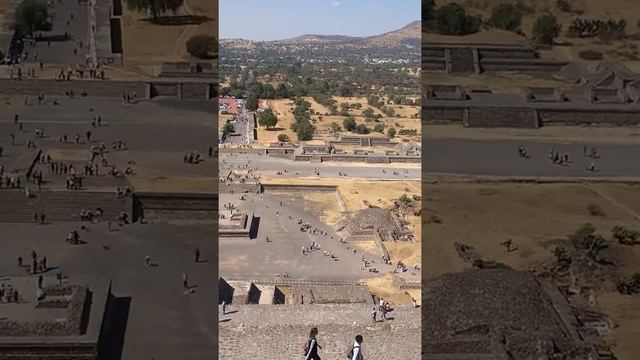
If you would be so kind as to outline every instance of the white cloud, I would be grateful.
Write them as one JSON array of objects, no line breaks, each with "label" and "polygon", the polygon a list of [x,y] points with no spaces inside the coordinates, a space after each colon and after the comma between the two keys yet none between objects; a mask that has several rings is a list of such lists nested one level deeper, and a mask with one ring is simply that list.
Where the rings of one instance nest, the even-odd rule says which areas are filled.
[{"label": "white cloud", "polygon": [[341,5],[341,1],[333,1],[332,4],[332,6],[336,7]]}]

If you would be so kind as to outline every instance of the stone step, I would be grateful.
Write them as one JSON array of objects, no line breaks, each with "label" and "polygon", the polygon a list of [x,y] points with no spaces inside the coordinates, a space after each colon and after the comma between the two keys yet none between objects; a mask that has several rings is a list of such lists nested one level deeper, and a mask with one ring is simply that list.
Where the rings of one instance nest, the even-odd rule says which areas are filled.
[{"label": "stone step", "polygon": [[113,219],[125,210],[125,199],[117,198],[115,192],[67,191],[49,191],[35,192],[33,197],[27,199],[23,190],[0,190],[0,222],[33,222],[35,213],[45,213],[49,221],[79,221],[79,214],[82,209],[94,211],[98,207],[104,209],[104,219]]}]

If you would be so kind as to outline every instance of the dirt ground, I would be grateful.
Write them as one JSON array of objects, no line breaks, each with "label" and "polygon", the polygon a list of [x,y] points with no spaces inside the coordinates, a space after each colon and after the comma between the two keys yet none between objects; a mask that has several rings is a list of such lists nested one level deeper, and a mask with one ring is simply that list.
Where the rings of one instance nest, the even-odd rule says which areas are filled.
[{"label": "dirt ground", "polygon": [[[269,100],[269,105],[273,110],[278,118],[278,123],[275,128],[268,130],[262,127],[258,128],[258,143],[265,145],[277,141],[277,136],[282,133],[286,134],[293,143],[298,143],[296,134],[290,130],[290,126],[294,122],[293,109],[293,101],[286,99],[279,99],[277,100]],[[419,133],[415,136],[396,136],[398,141],[420,141],[421,133],[421,123],[419,118],[409,118],[420,111],[419,106],[405,106],[391,105],[395,110],[405,117],[382,117],[381,122],[385,127],[385,132],[387,127],[396,127],[397,130],[404,128],[411,129],[417,129]],[[311,103],[311,110],[321,115],[311,115],[311,122],[319,130],[330,130],[332,122],[337,122],[341,127],[345,116],[335,115],[323,115],[329,112],[327,108],[319,104],[310,97],[304,97],[305,100]],[[364,110],[368,107],[366,98],[346,97],[334,97],[338,104],[345,102],[350,104],[361,103]],[[362,114],[362,110],[351,109],[350,114],[354,116],[358,124],[363,123],[370,127],[374,126],[375,122],[366,122]],[[374,108],[374,114],[382,114],[379,110]]]},{"label": "dirt ground", "polygon": [[[205,16],[211,19],[196,25],[156,25],[144,20],[150,15],[130,11],[124,5],[122,18],[124,61],[126,67],[138,69],[149,75],[155,75],[160,69],[156,66],[166,61],[181,61],[189,58],[185,45],[189,38],[196,35],[212,35],[218,37],[218,2],[205,0],[185,0],[184,4],[175,15],[188,15]],[[148,41],[152,37],[163,41]]]},{"label": "dirt ground", "polygon": [[[527,184],[441,184],[426,185],[424,190],[425,206],[424,276],[429,279],[444,273],[460,271],[469,267],[458,256],[453,246],[454,242],[460,242],[473,246],[481,256],[504,263],[516,269],[526,269],[549,260],[553,256],[551,240],[565,237],[587,222],[591,222],[604,237],[609,237],[611,228],[616,225],[623,225],[640,230],[640,187],[620,184]],[[631,360],[637,358],[630,355],[640,353],[640,346],[636,341],[640,328],[636,320],[640,318],[640,299],[607,292],[598,294],[598,304],[602,311],[612,316],[619,326],[609,338],[617,344],[614,350],[618,358]],[[628,248],[620,260],[622,264],[620,272],[627,274],[640,271],[640,247]],[[604,216],[591,216],[586,208],[592,203],[601,207]],[[500,243],[511,238],[517,250],[509,253]]]}]

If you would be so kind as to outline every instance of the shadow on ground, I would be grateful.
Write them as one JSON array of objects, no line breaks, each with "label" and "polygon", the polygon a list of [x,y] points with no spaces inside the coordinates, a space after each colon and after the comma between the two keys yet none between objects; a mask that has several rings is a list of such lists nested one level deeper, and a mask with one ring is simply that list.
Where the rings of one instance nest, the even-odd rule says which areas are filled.
[{"label": "shadow on ground", "polygon": [[111,316],[111,321],[110,326],[107,327],[105,336],[100,340],[101,354],[101,359],[108,360],[121,360],[130,309],[132,298],[130,297],[116,297],[113,302],[113,306]]}]

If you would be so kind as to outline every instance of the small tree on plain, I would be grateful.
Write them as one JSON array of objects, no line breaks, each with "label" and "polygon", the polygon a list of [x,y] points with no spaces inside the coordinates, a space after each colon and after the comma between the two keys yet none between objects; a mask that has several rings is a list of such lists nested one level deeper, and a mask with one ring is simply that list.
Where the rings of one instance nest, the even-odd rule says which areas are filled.
[{"label": "small tree on plain", "polygon": [[554,16],[549,14],[545,14],[537,18],[534,25],[533,30],[533,36],[535,41],[542,44],[551,45],[553,44],[555,38],[557,38],[561,31],[562,27]]},{"label": "small tree on plain", "polygon": [[515,4],[507,3],[503,3],[496,6],[492,9],[492,13],[489,21],[491,25],[497,28],[506,30],[511,31],[517,31],[521,25],[522,14],[519,8]]},{"label": "small tree on plain", "polygon": [[18,7],[15,12],[14,27],[31,35],[36,31],[51,31],[52,25],[49,20],[49,14],[46,2],[41,0],[24,0]]},{"label": "small tree on plain", "polygon": [[356,127],[356,121],[354,117],[352,116],[347,116],[343,121],[343,126],[346,132],[347,131],[354,131]]},{"label": "small tree on plain", "polygon": [[273,113],[272,109],[268,108],[267,107],[260,115],[258,121],[259,126],[264,126],[268,129],[273,128],[278,122],[277,116]]},{"label": "small tree on plain", "polygon": [[388,137],[393,138],[395,137],[396,133],[396,129],[394,127],[390,127],[387,131],[387,133]]},{"label": "small tree on plain", "polygon": [[299,141],[308,141],[312,139],[314,134],[315,130],[314,126],[312,125],[307,121],[303,121],[298,124],[296,131],[297,136]]},{"label": "small tree on plain", "polygon": [[206,35],[197,35],[190,38],[186,43],[186,48],[189,53],[193,56],[200,59],[210,59],[214,58],[218,50],[218,43],[215,37]]}]

